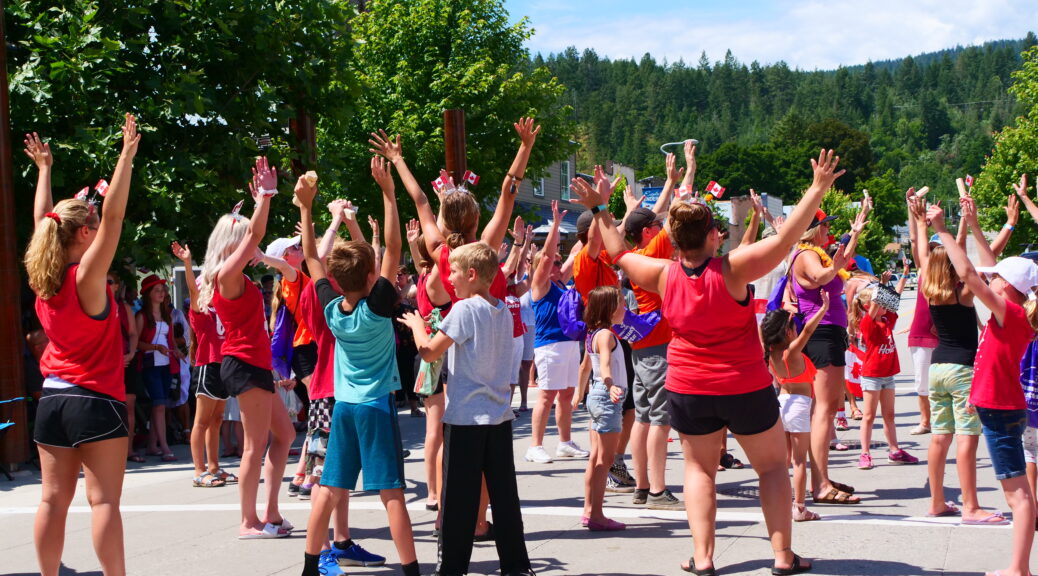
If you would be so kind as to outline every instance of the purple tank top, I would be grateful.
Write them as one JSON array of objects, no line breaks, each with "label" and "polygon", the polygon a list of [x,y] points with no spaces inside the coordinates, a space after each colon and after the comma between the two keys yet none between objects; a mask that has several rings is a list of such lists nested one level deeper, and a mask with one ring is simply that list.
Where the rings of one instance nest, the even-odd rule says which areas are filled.
[{"label": "purple tank top", "polygon": [[938,339],[933,332],[933,323],[929,306],[920,289],[917,294],[914,317],[910,326],[908,337],[908,346],[927,348],[935,348],[938,344]]},{"label": "purple tank top", "polygon": [[821,307],[821,293],[824,289],[829,295],[830,307],[821,320],[821,325],[833,325],[846,328],[848,323],[847,318],[846,307],[842,299],[844,283],[841,277],[837,274],[833,279],[819,289],[804,289],[794,278],[793,285],[794,292],[799,304],[799,310],[804,316],[805,320],[811,318]]}]

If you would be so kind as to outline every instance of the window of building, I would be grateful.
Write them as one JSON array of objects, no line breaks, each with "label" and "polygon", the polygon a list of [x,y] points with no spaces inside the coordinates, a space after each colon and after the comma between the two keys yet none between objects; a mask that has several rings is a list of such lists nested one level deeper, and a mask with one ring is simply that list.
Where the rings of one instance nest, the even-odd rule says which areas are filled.
[{"label": "window of building", "polygon": [[570,169],[570,163],[568,160],[560,162],[560,196],[561,200],[568,201],[570,198],[570,182],[571,178]]},{"label": "window of building", "polygon": [[539,197],[544,197],[545,193],[545,187],[544,178],[540,178],[532,181],[533,195]]}]

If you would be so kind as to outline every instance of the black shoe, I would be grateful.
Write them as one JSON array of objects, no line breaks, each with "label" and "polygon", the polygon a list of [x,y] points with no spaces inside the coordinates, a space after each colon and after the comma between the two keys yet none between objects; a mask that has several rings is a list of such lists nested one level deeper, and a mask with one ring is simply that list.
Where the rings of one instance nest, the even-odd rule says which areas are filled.
[{"label": "black shoe", "polygon": [[495,541],[494,531],[492,522],[487,522],[487,530],[483,535],[474,535],[474,542],[486,542]]},{"label": "black shoe", "polygon": [[694,561],[694,557],[690,557],[688,567],[681,566],[682,570],[693,574],[697,576],[716,576],[717,574],[715,568],[716,567],[712,567],[704,569],[696,569]]}]

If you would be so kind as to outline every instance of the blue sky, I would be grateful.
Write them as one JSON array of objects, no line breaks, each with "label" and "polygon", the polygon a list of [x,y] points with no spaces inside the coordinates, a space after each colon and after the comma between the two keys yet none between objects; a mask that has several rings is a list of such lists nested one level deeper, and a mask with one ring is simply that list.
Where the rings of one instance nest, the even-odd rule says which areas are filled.
[{"label": "blue sky", "polygon": [[650,0],[504,0],[513,21],[525,15],[536,32],[528,45],[532,53],[558,52],[571,45],[579,49],[592,48],[602,57],[639,59],[648,51],[658,60],[696,62],[704,49],[711,61],[721,60],[728,48],[739,61],[769,63],[781,60],[801,69],[827,69],[914,54],[997,39],[1024,37],[1029,29],[1038,30],[1038,0],[872,0],[868,2],[833,0],[658,1]]}]

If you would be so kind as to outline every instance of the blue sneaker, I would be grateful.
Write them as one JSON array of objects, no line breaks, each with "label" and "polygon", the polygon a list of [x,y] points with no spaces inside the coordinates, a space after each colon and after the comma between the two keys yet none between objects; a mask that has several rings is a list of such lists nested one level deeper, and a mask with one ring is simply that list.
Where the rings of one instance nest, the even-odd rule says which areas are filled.
[{"label": "blue sneaker", "polygon": [[368,567],[385,565],[386,558],[372,553],[371,553],[362,548],[359,544],[354,543],[350,548],[343,550],[333,547],[331,554],[337,561],[339,566],[361,566]]},{"label": "blue sneaker", "polygon": [[318,573],[323,576],[339,576],[344,574],[344,573],[338,564],[333,550],[326,550],[321,553],[318,568]]}]

